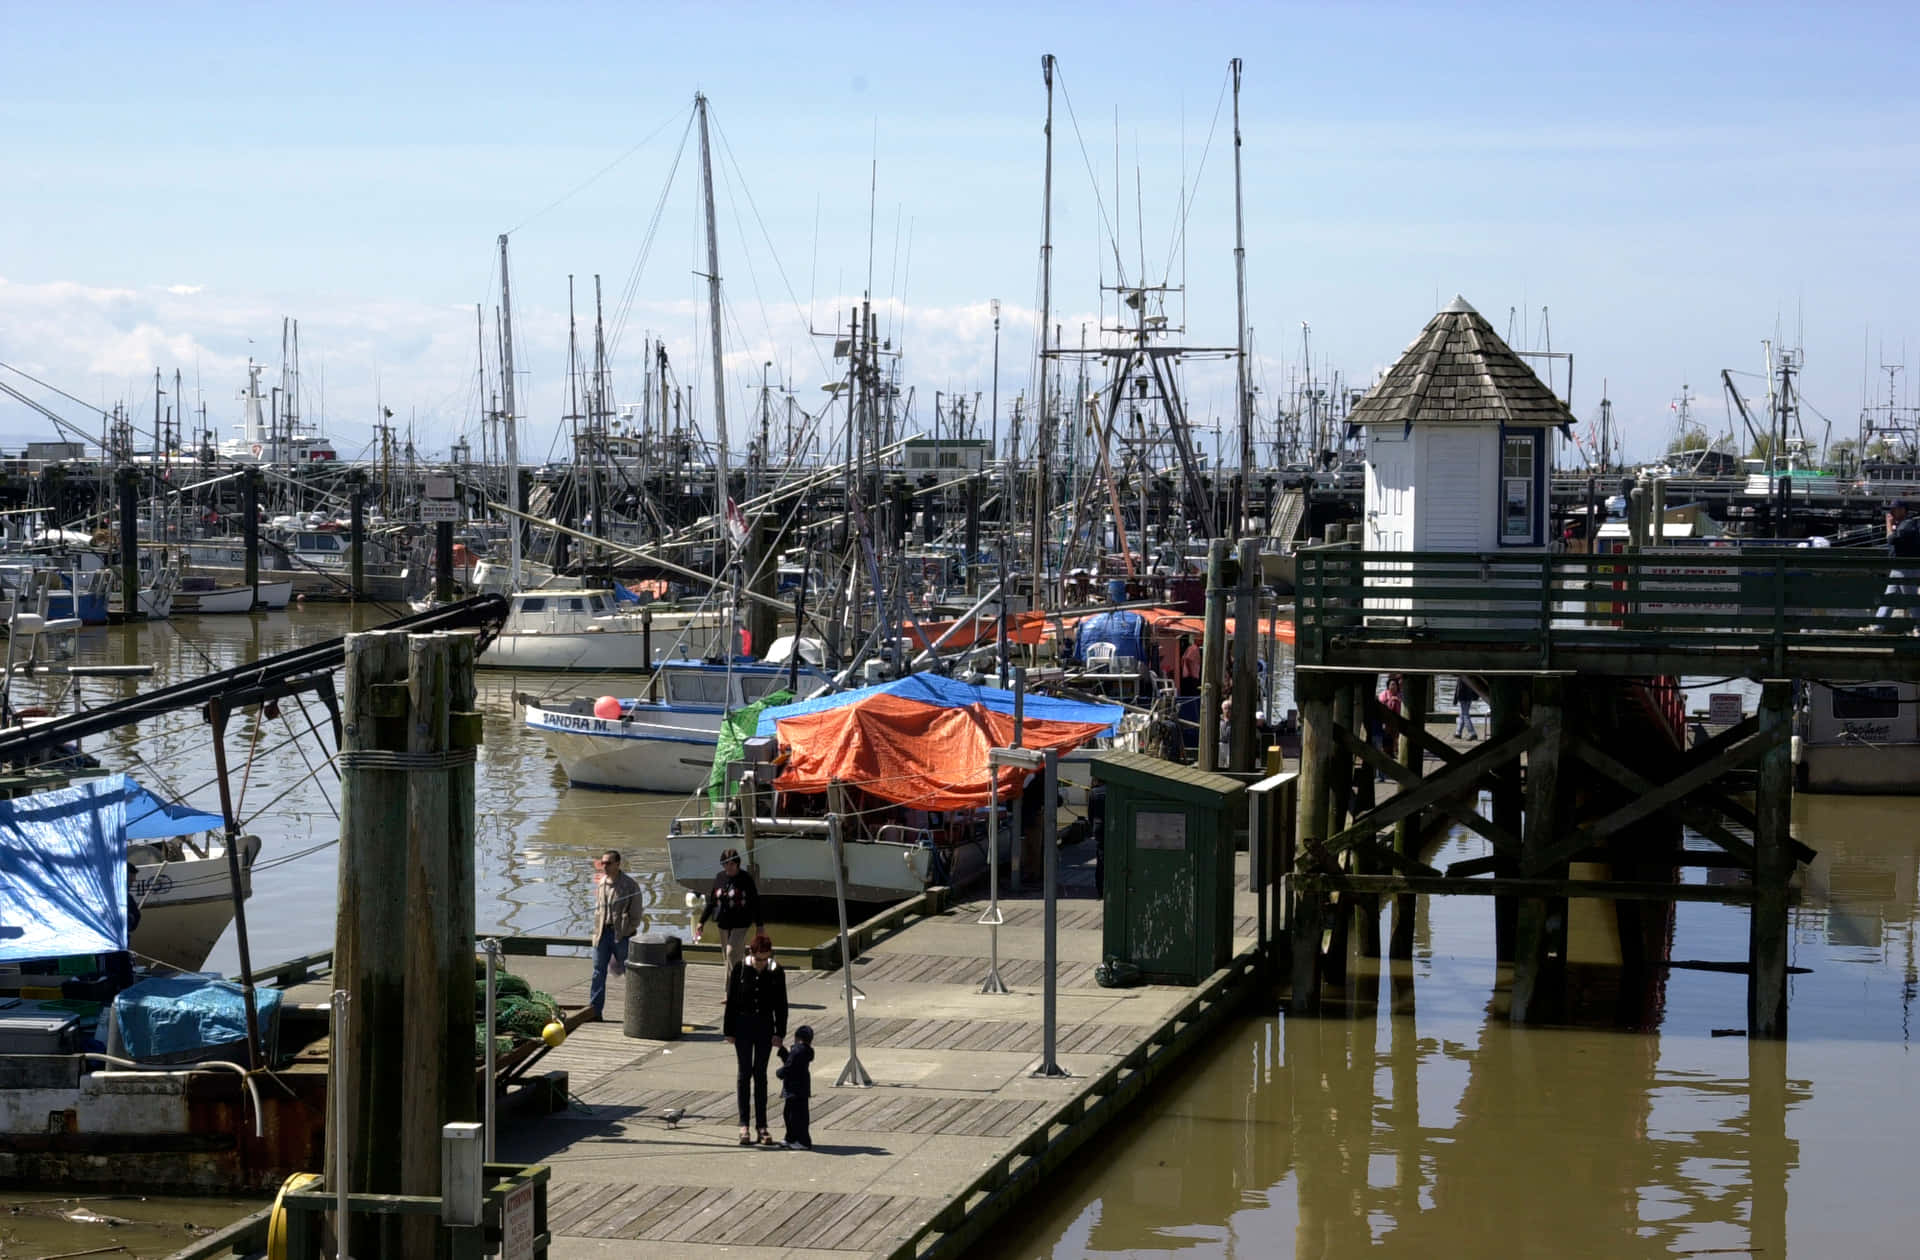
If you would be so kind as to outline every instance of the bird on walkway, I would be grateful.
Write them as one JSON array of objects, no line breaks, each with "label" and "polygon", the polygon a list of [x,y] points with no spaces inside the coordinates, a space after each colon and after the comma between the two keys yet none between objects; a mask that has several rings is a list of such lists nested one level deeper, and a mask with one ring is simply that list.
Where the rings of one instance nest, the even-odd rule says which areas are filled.
[{"label": "bird on walkway", "polygon": [[677,1129],[678,1124],[685,1114],[685,1108],[668,1108],[660,1113],[660,1117],[665,1121],[669,1129]]}]

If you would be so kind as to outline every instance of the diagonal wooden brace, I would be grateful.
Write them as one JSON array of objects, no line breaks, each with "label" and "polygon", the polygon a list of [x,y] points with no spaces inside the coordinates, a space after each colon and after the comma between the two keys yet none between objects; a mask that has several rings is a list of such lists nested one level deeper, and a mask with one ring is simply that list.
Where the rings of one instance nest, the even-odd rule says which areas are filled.
[{"label": "diagonal wooden brace", "polygon": [[1530,732],[1523,728],[1503,739],[1485,744],[1439,773],[1423,780],[1419,786],[1397,795],[1391,800],[1371,811],[1329,840],[1326,848],[1336,854],[1358,838],[1369,837],[1393,823],[1451,798],[1478,783],[1492,771],[1519,757],[1529,742]]},{"label": "diagonal wooden brace", "polygon": [[[1344,728],[1338,728],[1335,734],[1338,745],[1386,775],[1404,791],[1418,787],[1424,777],[1402,765],[1388,754]],[[1456,798],[1448,798],[1433,806],[1468,828],[1483,836],[1504,852],[1509,847],[1518,852],[1520,840]]]}]

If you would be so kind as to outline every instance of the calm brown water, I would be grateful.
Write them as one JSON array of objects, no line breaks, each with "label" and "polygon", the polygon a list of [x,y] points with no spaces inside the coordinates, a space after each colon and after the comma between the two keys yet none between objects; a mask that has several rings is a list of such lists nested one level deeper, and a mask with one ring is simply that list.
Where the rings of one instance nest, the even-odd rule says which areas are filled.
[{"label": "calm brown water", "polygon": [[[1909,801],[1807,799],[1796,805],[1796,832],[1821,852],[1796,915],[1791,1041],[1784,1049],[1711,1034],[1745,1026],[1742,976],[1674,970],[1652,1031],[1518,1030],[1506,1025],[1488,903],[1465,897],[1422,907],[1414,962],[1354,985],[1357,1014],[1291,1022],[1270,1013],[1225,1032],[1131,1121],[1080,1154],[1078,1167],[977,1250],[981,1256],[1343,1256],[1378,1247],[1413,1255],[1667,1256],[1689,1254],[1916,1255],[1906,1134],[1920,1123],[1920,1091],[1910,1061],[1912,1009],[1919,984],[1913,937],[1920,811]],[[584,934],[589,922],[590,858],[606,846],[623,850],[660,926],[684,926],[687,912],[667,875],[664,832],[677,800],[569,790],[539,740],[522,729],[513,694],[552,687],[550,680],[482,675],[479,702],[487,721],[477,778],[479,922],[483,931]],[[298,705],[277,720],[234,723],[229,746],[236,765],[257,752],[239,812],[266,841],[248,908],[254,958],[271,962],[331,945],[337,828],[331,772],[320,764]],[[46,1194],[0,1196],[0,1256],[6,1260],[122,1243],[133,1256],[163,1256],[186,1240],[185,1224],[224,1224],[244,1205],[204,1200],[53,1202]],[[155,662],[153,687],[351,629],[346,609],[318,607],[252,618],[184,620],[84,635],[82,660]],[[155,787],[217,809],[205,724],[184,713],[91,744],[90,751]],[[1745,957],[1746,918],[1720,906],[1679,907],[1672,957],[1729,960]],[[636,680],[570,680],[571,689],[632,694]],[[88,704],[132,690],[129,684],[86,683]],[[208,965],[229,972],[238,965],[230,933]],[[1479,841],[1453,840],[1446,860],[1480,853]],[[19,691],[20,704],[53,692],[37,680]],[[127,1223],[66,1220],[74,1210]]]}]

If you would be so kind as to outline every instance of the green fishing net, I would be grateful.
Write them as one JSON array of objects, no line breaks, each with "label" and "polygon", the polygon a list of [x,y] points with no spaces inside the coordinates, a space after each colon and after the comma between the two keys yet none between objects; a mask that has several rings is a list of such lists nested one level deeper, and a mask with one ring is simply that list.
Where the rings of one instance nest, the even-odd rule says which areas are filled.
[{"label": "green fishing net", "polygon": [[[562,1021],[559,1005],[551,995],[533,989],[524,978],[500,969],[495,972],[495,1057],[503,1057],[522,1044],[540,1039],[542,1031],[548,1023]],[[485,967],[483,960],[478,963],[478,977],[475,983],[476,1024],[474,1038],[474,1052],[477,1062],[485,1056],[485,1034],[481,1026],[485,1019],[486,999]]]}]

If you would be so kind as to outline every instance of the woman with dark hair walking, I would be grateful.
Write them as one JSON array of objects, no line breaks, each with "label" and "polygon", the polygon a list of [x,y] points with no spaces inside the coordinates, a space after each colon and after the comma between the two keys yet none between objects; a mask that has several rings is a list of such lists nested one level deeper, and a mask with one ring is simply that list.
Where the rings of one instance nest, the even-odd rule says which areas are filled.
[{"label": "woman with dark hair walking", "polygon": [[735,965],[729,974],[723,1029],[727,1042],[735,1047],[738,1069],[736,1093],[740,1125],[739,1145],[754,1145],[748,1122],[753,1121],[759,1145],[775,1145],[768,1127],[768,1070],[773,1048],[784,1043],[788,1014],[785,973],[772,958],[772,941],[764,933],[751,940],[746,961]]}]

